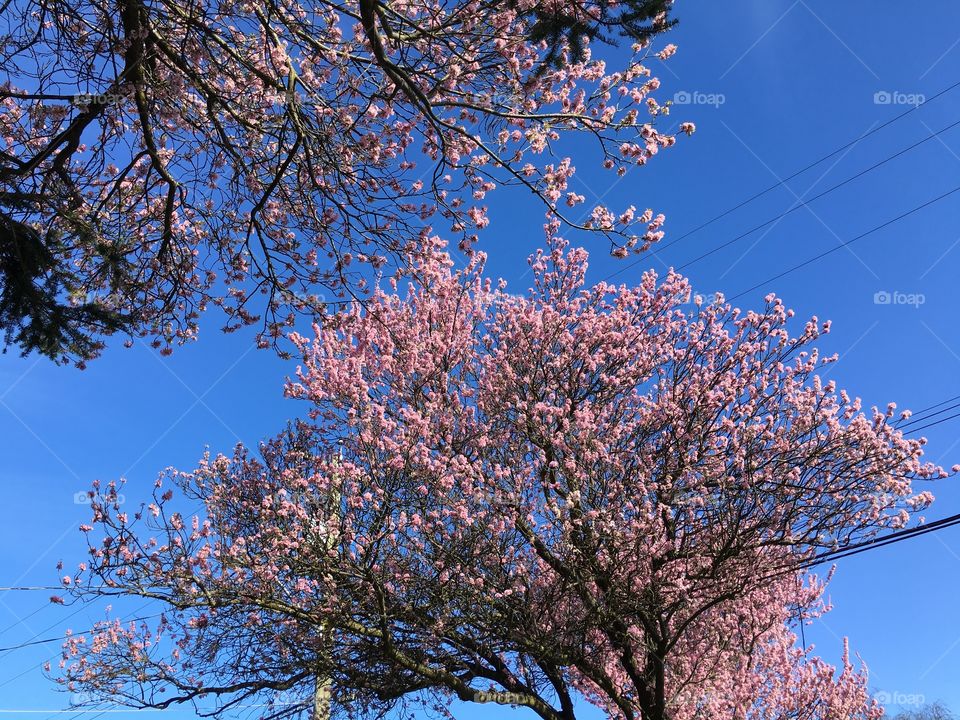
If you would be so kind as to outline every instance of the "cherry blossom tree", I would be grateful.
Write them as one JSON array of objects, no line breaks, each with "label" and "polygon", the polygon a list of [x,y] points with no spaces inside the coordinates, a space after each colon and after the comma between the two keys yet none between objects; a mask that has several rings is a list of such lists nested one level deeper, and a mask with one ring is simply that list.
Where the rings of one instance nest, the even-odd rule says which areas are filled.
[{"label": "cherry blossom tree", "polygon": [[[447,708],[452,700],[520,706],[548,720],[577,718],[579,699],[618,719],[671,720],[724,717],[775,720],[877,719],[881,714],[845,647],[839,670],[798,645],[792,628],[826,610],[823,580],[800,569],[811,554],[903,525],[933,498],[911,484],[946,474],[922,459],[923,439],[907,439],[895,427],[895,408],[862,412],[860,402],[817,376],[825,362],[812,345],[830,325],[811,319],[791,334],[792,314],[772,295],[760,311],[740,312],[721,299],[691,305],[685,278],[648,272],[637,287],[585,284],[587,253],[558,241],[532,258],[533,288],[519,296],[482,275],[482,253],[457,271],[438,243],[408,258],[423,284],[400,279],[374,292],[369,302],[295,340],[304,360],[287,393],[308,402],[309,414],[254,452],[239,446],[232,456],[206,456],[193,473],[170,471],[157,480],[153,502],[129,513],[114,501],[117,485],[94,489],[89,560],[62,580],[78,598],[139,597],[161,603],[160,620],[108,621],[66,643],[58,677],[72,689],[144,708],[196,701],[215,714],[261,704],[267,717],[289,717],[321,707],[319,687],[342,716],[368,718],[397,708]],[[183,515],[187,499],[203,509]]]},{"label": "cherry blossom tree", "polygon": [[[673,24],[667,15],[673,0],[467,1],[324,0],[306,4],[291,0],[7,0],[0,18],[0,319],[9,345],[80,363],[97,355],[112,332],[149,337],[164,351],[196,336],[198,316],[212,303],[227,311],[227,329],[258,323],[260,344],[270,345],[302,314],[322,314],[330,303],[363,296],[385,265],[396,269],[409,247],[429,235],[437,223],[467,251],[488,221],[485,197],[499,185],[520,185],[569,226],[603,234],[617,255],[642,248],[660,237],[661,217],[629,208],[581,207],[586,200],[567,185],[574,171],[563,136],[584,136],[598,145],[604,167],[621,174],[675,142],[675,135],[654,125],[669,110],[652,96],[660,85],[651,68],[674,52],[673,45],[653,48],[650,40]],[[633,41],[632,51],[594,58],[591,48],[622,35]]]}]

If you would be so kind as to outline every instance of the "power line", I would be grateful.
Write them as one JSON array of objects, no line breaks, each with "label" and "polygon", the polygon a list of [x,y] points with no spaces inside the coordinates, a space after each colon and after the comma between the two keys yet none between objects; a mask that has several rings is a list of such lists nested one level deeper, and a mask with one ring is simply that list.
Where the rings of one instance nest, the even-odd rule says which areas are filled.
[{"label": "power line", "polygon": [[[868,550],[882,547],[936,531],[960,525],[960,513],[917,527],[892,532],[885,535],[856,543],[835,550],[823,552],[810,558],[799,565],[799,569],[806,569],[829,562],[857,555]],[[920,428],[914,428],[913,431],[941,424],[955,417],[960,417],[960,413],[934,421]],[[938,407],[954,398],[930,406],[927,410]]]},{"label": "power line", "polygon": [[686,268],[735,243],[801,209],[857,179],[935,138],[960,124],[960,119],[943,128],[929,135],[923,139],[872,165],[847,178],[805,201],[800,201],[800,203],[729,240],[715,247],[678,267],[681,270]]},{"label": "power line", "polygon": [[712,218],[684,233],[671,241],[671,245],[694,234],[772,191],[829,159],[859,143],[864,139],[882,130],[914,112],[921,107],[937,99],[960,86],[960,80],[896,116],[862,134],[781,180]]},{"label": "power line", "polygon": [[43,720],[50,720],[58,715],[70,714],[79,716],[90,715],[94,713],[99,713],[87,720],[97,720],[104,715],[109,713],[118,714],[135,714],[141,712],[162,712],[164,711],[151,708],[125,709],[113,709],[101,710],[97,708],[89,709],[76,708],[52,709],[48,708],[42,709],[16,708],[18,709],[0,709],[0,714],[35,714],[48,713],[48,717]]},{"label": "power line", "polygon": [[935,412],[919,417],[912,416],[902,425],[896,425],[897,429],[904,430],[910,428],[910,427],[927,421],[932,418],[947,412],[960,408],[960,403],[955,403]]},{"label": "power line", "polygon": [[30,641],[11,646],[0,648],[0,652],[11,652],[15,650],[22,649],[28,647],[66,640],[65,639],[70,636],[64,635],[55,637]]},{"label": "power line", "polygon": [[[32,665],[25,670],[1,683],[0,687],[6,686],[27,674],[37,669],[43,668],[45,664],[52,662],[59,656],[56,654],[37,665]],[[151,616],[128,618],[123,619],[122,622],[134,622],[154,618],[159,616],[159,614],[155,614]],[[141,605],[132,612],[139,612],[149,606],[149,602]],[[49,638],[47,642],[66,639],[67,635],[57,638]],[[84,608],[82,607],[64,620],[68,619]],[[98,720],[95,716],[89,720]]]},{"label": "power line", "polygon": [[[846,178],[806,200],[802,200],[785,211],[777,214],[677,267],[678,270],[683,270],[720,251],[748,237],[758,231],[776,223],[785,217],[828,195],[899,157],[938,137],[944,133],[960,125],[960,120],[956,120],[948,125],[930,134],[922,139],[871,165]],[[603,280],[608,280],[644,262],[644,258],[640,257],[623,267],[606,276]],[[682,236],[655,248],[655,253],[664,250],[679,242]]]},{"label": "power line", "polygon": [[[34,639],[15,645],[0,648],[0,652],[7,653],[27,647],[51,643],[65,640],[76,635],[76,633],[41,639],[36,638],[46,630],[34,636]],[[159,617],[159,613],[154,615],[141,616],[125,619],[121,622],[138,622]],[[57,625],[61,624],[86,608],[80,607],[78,610],[65,618],[58,620]],[[49,626],[48,630],[55,626]]]},{"label": "power line", "polygon": [[910,433],[915,432],[926,429],[933,426],[937,425],[948,420],[954,419],[960,417],[960,413],[956,413],[947,417],[934,422],[929,424],[924,425],[920,427],[914,427],[910,428]]},{"label": "power line", "polygon": [[[26,647],[35,644],[41,644],[37,640],[41,635],[49,631],[83,611],[85,608],[82,604],[79,608],[66,617],[59,619],[54,624],[50,625],[34,635],[29,641],[7,648],[0,648],[0,652],[2,652],[1,659],[11,652],[22,647]],[[50,641],[56,640],[52,638]]]},{"label": "power line", "polygon": [[843,548],[818,554],[800,564],[799,569],[806,569],[833,561],[856,555],[871,549],[882,547],[960,524],[960,514],[956,514],[946,518],[914,528],[896,531],[885,535],[849,545]]},{"label": "power line", "polygon": [[928,411],[955,400],[960,400],[960,394],[952,397],[924,408],[920,410],[916,411],[915,415],[920,415]]},{"label": "power line", "polygon": [[728,298],[734,300],[762,287],[768,283],[783,277],[854,243],[930,206],[960,191],[960,185],[881,224],[830,249],[816,255],[773,276],[767,278],[761,282]]},{"label": "power line", "polygon": [[0,592],[15,591],[44,591],[63,590],[65,586],[54,586],[0,586]]},{"label": "power line", "polygon": [[[894,429],[901,431],[907,430],[912,433],[918,430],[939,425],[959,416],[960,416],[960,413],[938,419],[923,426],[918,428],[894,425]],[[921,418],[918,422],[924,422],[935,416],[934,415],[930,415],[925,418]],[[914,423],[908,423],[912,425]]]},{"label": "power line", "polygon": [[910,418],[902,418],[897,420],[896,427],[899,429],[903,429],[908,426],[926,420],[954,407],[960,407],[960,403],[954,405],[936,413],[928,413],[932,410],[946,404],[960,399],[960,394],[916,411],[912,413]]},{"label": "power line", "polygon": [[[14,623],[1,630],[0,631],[0,636],[24,623],[29,619],[51,606],[49,602],[45,602],[45,603]],[[11,611],[12,614],[16,615],[12,610]]]},{"label": "power line", "polygon": [[[0,592],[9,591],[63,591],[69,588],[63,585],[51,585],[39,586],[0,586]],[[84,590],[98,590],[109,589],[110,586],[104,585],[99,586],[84,586]]]}]

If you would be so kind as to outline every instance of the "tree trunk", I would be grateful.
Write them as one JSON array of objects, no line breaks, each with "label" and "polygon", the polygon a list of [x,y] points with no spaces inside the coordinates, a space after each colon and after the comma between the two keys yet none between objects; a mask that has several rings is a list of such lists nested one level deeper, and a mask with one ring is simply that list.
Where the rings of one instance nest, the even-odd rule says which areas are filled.
[{"label": "tree trunk", "polygon": [[314,698],[314,705],[313,720],[330,720],[331,712],[331,682],[329,678],[325,676],[318,676],[316,680]]}]

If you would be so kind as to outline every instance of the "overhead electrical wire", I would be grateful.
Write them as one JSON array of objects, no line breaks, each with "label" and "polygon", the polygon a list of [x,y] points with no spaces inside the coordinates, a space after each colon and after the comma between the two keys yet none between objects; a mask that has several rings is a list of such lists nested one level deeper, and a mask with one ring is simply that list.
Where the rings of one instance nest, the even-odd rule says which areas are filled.
[{"label": "overhead electrical wire", "polygon": [[914,528],[900,530],[834,550],[820,553],[799,564],[799,569],[806,569],[830,562],[860,554],[869,550],[893,544],[940,530],[960,525],[960,514],[956,514],[937,521],[924,524]]},{"label": "overhead electrical wire", "polygon": [[675,243],[692,235],[745,206],[819,165],[829,159],[854,146],[863,140],[906,117],[925,105],[927,105],[960,86],[960,80],[918,103],[901,113],[860,135],[768,187],[764,189],[697,226],[687,231],[673,240],[671,244]]},{"label": "overhead electrical wire", "polygon": [[[58,625],[75,616],[86,608],[82,605],[79,608],[67,616],[58,620],[57,622],[45,628],[36,634],[28,641],[10,647],[0,648],[0,660],[11,652],[18,649],[35,644],[42,644],[36,640],[42,635],[50,631]],[[54,639],[49,640],[53,641]]]},{"label": "overhead electrical wire", "polygon": [[[34,636],[34,639],[6,647],[0,647],[0,652],[7,654],[16,650],[32,646],[47,644],[65,640],[70,637],[76,635],[76,633],[63,635],[41,639],[37,639],[42,632]],[[135,622],[139,622],[159,617],[160,613],[149,615],[122,619],[124,623]],[[65,618],[61,619],[57,624],[61,624],[85,608],[81,607],[78,611]]]},{"label": "overhead electrical wire", "polygon": [[916,411],[914,414],[917,416],[922,415],[922,414],[953,401],[960,400],[960,394],[951,397],[939,402]]},{"label": "overhead electrical wire", "polygon": [[760,282],[728,298],[730,300],[735,300],[756,290],[773,281],[777,280],[819,260],[887,227],[928,207],[960,191],[960,186],[957,186],[877,226],[814,256]]},{"label": "overhead electrical wire", "polygon": [[39,586],[0,586],[0,592],[15,591],[40,591],[63,590],[63,586],[43,586],[37,585]]},{"label": "overhead electrical wire", "polygon": [[[935,412],[920,411],[912,415],[901,424],[895,426],[900,430],[917,429],[913,426],[926,422],[932,418],[954,410],[960,409],[960,403],[955,403],[951,405],[948,405],[942,409]],[[949,417],[956,417],[952,415]]]},{"label": "overhead electrical wire", "polygon": [[[932,140],[960,125],[960,118],[939,130],[933,132],[922,139],[894,153],[846,178],[806,200],[800,200],[790,208],[713,247],[694,258],[680,265],[676,269],[683,270],[771,225],[775,224],[785,217],[834,192],[839,189]],[[603,280],[608,280],[621,274],[645,261],[642,256],[604,277]],[[668,248],[677,243],[684,235],[661,245],[654,246],[654,252],[659,252]]]},{"label": "overhead electrical wire", "polygon": [[800,201],[789,209],[769,219],[709,250],[677,267],[677,269],[682,270],[695,264],[715,253],[732,245],[760,230],[777,222],[787,216],[801,209],[872,171],[952,129],[960,125],[960,119],[945,127],[932,133],[923,139],[897,152],[845,179],[812,197],[806,200]]},{"label": "overhead electrical wire", "polygon": [[911,433],[930,428],[943,422],[960,417],[960,411],[958,413],[951,415],[934,422],[917,427],[910,427],[909,430]]},{"label": "overhead electrical wire", "polygon": [[[24,624],[27,620],[50,607],[50,602],[45,602],[45,603],[28,614],[20,618],[14,623],[0,630],[0,636],[20,625]],[[11,614],[16,614],[11,611]]]}]

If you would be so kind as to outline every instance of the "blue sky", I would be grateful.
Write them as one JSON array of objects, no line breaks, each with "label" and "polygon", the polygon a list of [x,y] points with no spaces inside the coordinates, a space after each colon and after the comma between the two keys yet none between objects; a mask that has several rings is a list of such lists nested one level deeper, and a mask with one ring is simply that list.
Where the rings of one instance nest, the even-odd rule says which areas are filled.
[{"label": "blue sky", "polygon": [[[661,71],[661,98],[693,101],[674,106],[672,121],[695,121],[698,132],[620,181],[580,161],[574,188],[592,200],[596,195],[616,208],[630,203],[666,213],[669,241],[818,158],[960,80],[960,6],[949,0],[931,0],[919,12],[890,1],[737,0],[721,3],[678,0],[681,25],[670,38],[681,50]],[[249,332],[225,336],[217,331],[219,318],[209,317],[198,342],[164,359],[143,345],[113,349],[83,372],[13,355],[0,357],[0,482],[5,490],[0,527],[0,586],[55,583],[57,559],[73,565],[85,552],[77,526],[88,513],[73,497],[93,480],[126,477],[132,502],[167,465],[191,469],[206,445],[218,451],[270,435],[305,408],[282,398],[282,383],[295,367],[253,347]],[[841,356],[830,375],[869,406],[894,401],[902,408],[921,408],[960,394],[960,340],[956,315],[960,254],[960,193],[737,299],[742,307],[758,306],[764,293],[775,290],[799,315],[833,319],[833,331],[820,346]],[[795,205],[802,205],[782,220],[684,269],[697,291],[732,296],[960,185],[960,126],[803,208],[804,200],[960,119],[960,89],[954,90],[756,201],[619,274],[616,279],[632,283],[645,268],[677,267]],[[806,631],[822,655],[836,661],[844,635],[871,668],[871,688],[893,701],[942,700],[960,712],[960,619],[952,599],[960,592],[960,529],[952,529],[842,561],[829,590],[835,610]],[[482,239],[490,272],[523,289],[527,255],[541,243],[542,213],[523,194],[500,191],[492,204],[492,223]],[[0,647],[60,635],[66,627],[82,628],[103,616],[100,608],[51,607],[44,592],[0,592]],[[50,643],[0,654],[0,710],[58,710],[69,703],[37,669],[59,646]],[[926,430],[930,457],[948,466],[960,460],[960,420]],[[932,519],[960,512],[960,493],[950,479],[931,487],[938,500],[926,516]],[[604,244],[587,238],[592,254],[591,278],[598,281],[626,264],[606,257]],[[462,711],[465,718],[508,717],[518,712],[484,707]],[[194,713],[180,709],[164,715],[189,719]],[[61,712],[53,717],[93,717]]]}]

